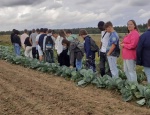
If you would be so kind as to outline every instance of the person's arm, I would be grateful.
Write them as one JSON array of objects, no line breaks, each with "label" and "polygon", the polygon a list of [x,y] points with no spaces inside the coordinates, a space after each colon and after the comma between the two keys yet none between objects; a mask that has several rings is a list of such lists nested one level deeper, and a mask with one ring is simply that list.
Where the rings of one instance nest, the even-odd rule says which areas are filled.
[{"label": "person's arm", "polygon": [[102,46],[102,42],[100,42],[100,50]]},{"label": "person's arm", "polygon": [[86,58],[89,58],[90,56],[91,49],[90,46],[91,46],[90,42],[90,38],[88,36],[85,40],[85,48],[86,54]]},{"label": "person's arm", "polygon": [[20,46],[21,48],[21,41],[19,36],[17,36],[18,38],[18,43]]},{"label": "person's arm", "polygon": [[138,65],[142,65],[142,52],[143,48],[144,36],[140,36],[140,41],[139,39],[138,45],[136,51],[136,57],[137,55],[136,64]]},{"label": "person's arm", "polygon": [[47,36],[45,36],[43,42],[43,51],[45,51],[45,44]]},{"label": "person's arm", "polygon": [[127,49],[135,49],[137,46],[139,39],[139,35],[137,34],[133,34],[130,38],[130,43],[123,43],[122,46]]},{"label": "person's arm", "polygon": [[32,46],[32,36],[30,35],[29,37],[29,41]]},{"label": "person's arm", "polygon": [[110,49],[107,54],[107,56],[110,56],[111,54],[114,50],[116,46],[116,44],[112,44],[111,48]]}]

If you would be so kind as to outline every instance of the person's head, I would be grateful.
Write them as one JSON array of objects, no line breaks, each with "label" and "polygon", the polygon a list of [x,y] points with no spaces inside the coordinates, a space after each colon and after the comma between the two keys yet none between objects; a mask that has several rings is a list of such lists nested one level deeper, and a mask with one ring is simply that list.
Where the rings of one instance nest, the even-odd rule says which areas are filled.
[{"label": "person's head", "polygon": [[17,35],[19,35],[21,33],[17,30],[16,30],[13,32]]},{"label": "person's head", "polygon": [[62,38],[66,39],[66,34],[64,30],[60,30],[59,33],[60,37],[64,37]]},{"label": "person's head", "polygon": [[85,38],[88,34],[86,30],[82,29],[79,31],[79,36],[82,36],[80,37]]},{"label": "person's head", "polygon": [[112,22],[108,21],[109,22],[106,22],[104,26],[105,30],[109,33],[113,32],[114,30]]},{"label": "person's head", "polygon": [[40,33],[43,33],[44,31],[44,29],[42,28],[40,28]]},{"label": "person's head", "polygon": [[32,29],[32,33],[35,33],[35,29]]},{"label": "person's head", "polygon": [[26,28],[24,31],[24,33],[27,33],[28,32]]},{"label": "person's head", "polygon": [[36,32],[37,33],[39,34],[40,31],[37,27]]},{"label": "person's head", "polygon": [[104,31],[105,30],[104,25],[106,24],[102,21],[101,20],[98,24],[98,27],[100,31]]},{"label": "person's head", "polygon": [[51,34],[52,32],[52,30],[50,28],[48,31],[48,34]]},{"label": "person's head", "polygon": [[13,29],[12,32],[15,33],[15,29]]},{"label": "person's head", "polygon": [[69,37],[72,33],[72,31],[71,30],[67,30],[66,32],[66,36]]},{"label": "person's head", "polygon": [[32,33],[32,31],[29,31],[29,37]]},{"label": "person's head", "polygon": [[43,30],[46,35],[48,33],[48,29],[46,28],[43,29]]},{"label": "person's head", "polygon": [[148,28],[150,29],[150,18],[147,23]]},{"label": "person's head", "polygon": [[62,42],[63,48],[65,49],[69,47],[70,43],[67,39],[63,39]]},{"label": "person's head", "polygon": [[56,40],[58,36],[58,32],[54,30],[52,30],[52,35]]},{"label": "person's head", "polygon": [[133,20],[129,20],[127,23],[128,33],[129,33],[134,30],[135,30],[139,31],[135,21]]}]

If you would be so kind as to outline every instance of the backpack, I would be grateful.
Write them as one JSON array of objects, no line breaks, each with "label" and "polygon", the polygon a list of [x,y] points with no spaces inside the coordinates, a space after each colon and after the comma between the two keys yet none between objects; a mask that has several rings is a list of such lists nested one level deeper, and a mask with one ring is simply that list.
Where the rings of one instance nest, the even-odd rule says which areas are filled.
[{"label": "backpack", "polygon": [[80,40],[74,39],[71,43],[71,45],[73,45],[75,50],[78,52],[82,52],[83,56],[85,51],[84,48],[84,44],[79,41]]},{"label": "backpack", "polygon": [[91,46],[89,47],[91,47],[91,51],[95,52],[99,52],[99,48],[95,42],[90,36],[89,39],[90,37],[90,42]]},{"label": "backpack", "polygon": [[54,45],[54,43],[51,37],[52,36],[47,36],[45,42],[45,49],[48,50],[52,50]]}]

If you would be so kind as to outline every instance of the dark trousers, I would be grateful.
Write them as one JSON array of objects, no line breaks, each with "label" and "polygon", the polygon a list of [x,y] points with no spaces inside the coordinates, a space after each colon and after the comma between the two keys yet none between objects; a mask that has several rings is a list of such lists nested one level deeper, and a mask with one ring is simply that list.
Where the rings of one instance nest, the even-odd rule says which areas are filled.
[{"label": "dark trousers", "polygon": [[[107,59],[106,53],[102,52],[100,52],[100,72],[101,76],[104,76],[106,73],[111,76],[110,68],[109,67]],[[106,68],[106,63],[107,65],[107,71]]]},{"label": "dark trousers", "polygon": [[36,51],[36,47],[32,47],[32,54],[33,58],[35,58],[39,59],[39,54],[37,49]]},{"label": "dark trousers", "polygon": [[68,49],[64,50],[63,49],[62,54],[61,52],[59,56],[58,54],[58,62],[60,65],[61,66],[65,65],[65,66],[69,67],[70,66],[70,62],[69,55],[66,53],[68,53]]},{"label": "dark trousers", "polygon": [[89,57],[86,61],[86,68],[88,69],[92,69],[94,73],[95,72],[96,72],[95,57],[96,56],[91,56],[93,57]]},{"label": "dark trousers", "polygon": [[54,55],[53,50],[46,50],[45,53],[45,61],[50,63],[54,63]]}]

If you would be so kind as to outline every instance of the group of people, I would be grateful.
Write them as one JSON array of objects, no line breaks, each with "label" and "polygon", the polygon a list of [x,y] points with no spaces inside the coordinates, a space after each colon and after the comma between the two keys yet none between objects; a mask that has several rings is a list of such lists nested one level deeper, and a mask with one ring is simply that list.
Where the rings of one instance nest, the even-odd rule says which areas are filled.
[{"label": "group of people", "polygon": [[113,25],[110,21],[105,23],[101,20],[98,24],[98,27],[101,33],[101,36],[99,50],[97,50],[96,44],[92,38],[88,34],[86,30],[82,29],[79,32],[79,36],[84,39],[82,44],[74,33],[70,30],[63,30],[57,31],[45,28],[37,29],[33,29],[29,34],[25,28],[23,35],[19,36],[20,32],[14,29],[11,35],[11,41],[14,47],[15,54],[18,56],[20,55],[20,50],[21,46],[25,51],[24,54],[26,57],[35,58],[39,59],[41,61],[43,60],[50,63],[55,63],[54,56],[54,50],[57,54],[57,60],[60,65],[61,66],[65,65],[71,68],[75,67],[78,72],[82,67],[82,60],[85,53],[86,61],[86,65],[87,69],[92,69],[94,73],[96,70],[95,59],[95,55],[97,51],[99,51],[100,61],[100,72],[101,76],[107,75],[105,66],[106,62],[109,64],[110,72],[111,77],[119,77],[118,73],[117,63],[117,59],[120,55],[120,51],[122,48],[122,55],[124,71],[126,76],[129,81],[137,82],[136,65],[144,66],[144,70],[147,77],[148,82],[150,83],[150,18],[147,23],[148,30],[140,36],[140,33],[136,24],[135,20],[129,20],[127,23],[127,27],[128,33],[123,39],[123,41],[119,42],[119,37],[116,31],[114,30]]}]

